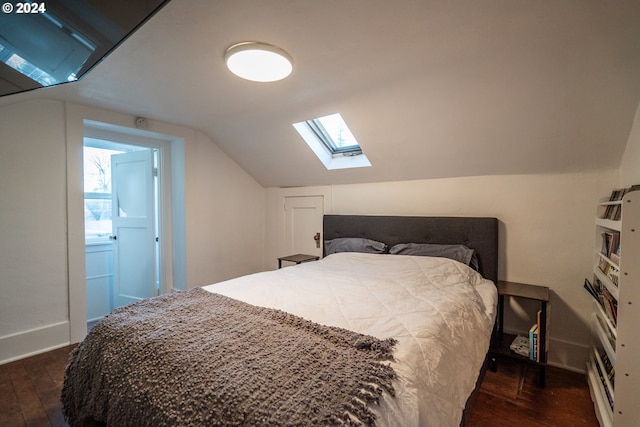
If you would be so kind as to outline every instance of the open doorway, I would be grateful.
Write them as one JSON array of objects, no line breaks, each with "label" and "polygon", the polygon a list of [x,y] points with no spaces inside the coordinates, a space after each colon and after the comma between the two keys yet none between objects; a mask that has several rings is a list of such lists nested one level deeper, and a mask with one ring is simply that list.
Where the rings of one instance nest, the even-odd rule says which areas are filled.
[{"label": "open doorway", "polygon": [[84,189],[87,319],[88,330],[100,319],[114,309],[136,301],[163,293],[161,243],[161,201],[160,182],[162,171],[160,159],[161,151],[159,147],[135,145],[111,140],[85,137],[83,149],[84,157]]}]

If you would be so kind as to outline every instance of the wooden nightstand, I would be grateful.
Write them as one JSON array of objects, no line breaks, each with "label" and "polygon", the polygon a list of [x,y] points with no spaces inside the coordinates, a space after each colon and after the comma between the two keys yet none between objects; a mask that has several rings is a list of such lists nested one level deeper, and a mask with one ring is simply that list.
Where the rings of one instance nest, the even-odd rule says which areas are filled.
[{"label": "wooden nightstand", "polygon": [[282,268],[282,261],[286,261],[296,263],[294,264],[299,264],[304,262],[315,261],[319,259],[319,256],[310,255],[304,254],[297,254],[293,255],[290,255],[278,258],[278,269]]},{"label": "wooden nightstand", "polygon": [[[547,360],[547,341],[549,305],[549,287],[504,281],[498,281],[497,286],[499,299],[498,300],[498,317],[492,338],[491,347],[492,356],[491,361],[495,371],[497,364],[496,357],[507,357],[534,364],[539,366],[539,383],[540,387],[544,387],[545,383],[545,375]],[[528,357],[519,355],[510,350],[510,345],[517,335],[511,334],[504,333],[504,316],[505,296],[516,298],[523,298],[540,302],[540,312],[538,328],[538,337],[539,355],[538,360],[532,360]],[[537,319],[532,319],[532,322],[537,322]]]}]

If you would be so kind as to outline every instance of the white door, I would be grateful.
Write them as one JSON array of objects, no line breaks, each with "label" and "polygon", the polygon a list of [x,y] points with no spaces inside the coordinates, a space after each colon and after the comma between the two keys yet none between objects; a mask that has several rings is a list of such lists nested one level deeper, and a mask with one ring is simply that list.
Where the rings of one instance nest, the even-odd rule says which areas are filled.
[{"label": "white door", "polygon": [[322,231],[322,223],[324,211],[323,200],[323,196],[294,196],[290,197],[285,197],[285,234],[287,255],[298,254],[304,254],[322,256],[322,248],[323,244]]},{"label": "white door", "polygon": [[153,150],[145,149],[122,154],[116,154],[111,157],[112,179],[112,204],[114,271],[114,308],[156,295],[155,219],[153,171]]}]

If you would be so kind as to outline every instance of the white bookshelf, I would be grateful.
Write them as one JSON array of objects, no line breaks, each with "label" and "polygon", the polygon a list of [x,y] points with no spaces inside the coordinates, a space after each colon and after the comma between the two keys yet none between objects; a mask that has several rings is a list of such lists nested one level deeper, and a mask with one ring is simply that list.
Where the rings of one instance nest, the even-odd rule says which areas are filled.
[{"label": "white bookshelf", "polygon": [[[597,279],[617,301],[617,320],[614,321],[608,311],[599,303],[595,303],[591,321],[593,341],[587,366],[589,386],[597,417],[602,427],[640,426],[640,343],[640,335],[637,331],[640,324],[640,190],[627,193],[621,201],[603,201],[598,206],[595,228],[594,280]],[[620,232],[619,266],[611,258],[602,254],[602,234]],[[618,205],[621,211],[620,220],[605,219],[601,218],[608,205]],[[599,268],[607,262],[619,270],[617,284]],[[615,374],[609,376],[609,366],[613,366]]]}]

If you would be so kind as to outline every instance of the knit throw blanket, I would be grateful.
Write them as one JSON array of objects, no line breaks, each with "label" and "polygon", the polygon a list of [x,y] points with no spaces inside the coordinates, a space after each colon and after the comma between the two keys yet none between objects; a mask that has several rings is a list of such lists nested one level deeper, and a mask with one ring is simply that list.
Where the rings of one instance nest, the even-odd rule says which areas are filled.
[{"label": "knit throw blanket", "polygon": [[378,402],[383,392],[394,395],[392,381],[396,374],[385,360],[392,360],[394,339],[381,340],[339,328],[323,326],[278,310],[262,308],[197,288],[192,290],[149,299],[115,310],[95,326],[87,337],[73,352],[66,370],[62,393],[63,413],[71,426],[105,425],[112,426],[270,426],[375,425],[375,415],[368,405]]}]

